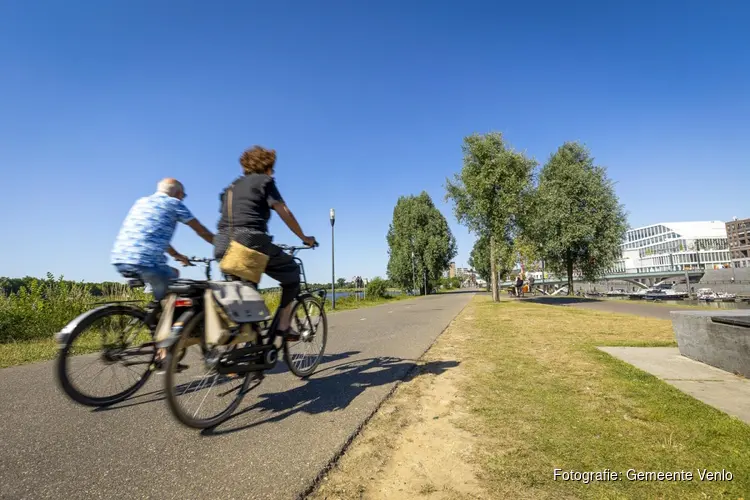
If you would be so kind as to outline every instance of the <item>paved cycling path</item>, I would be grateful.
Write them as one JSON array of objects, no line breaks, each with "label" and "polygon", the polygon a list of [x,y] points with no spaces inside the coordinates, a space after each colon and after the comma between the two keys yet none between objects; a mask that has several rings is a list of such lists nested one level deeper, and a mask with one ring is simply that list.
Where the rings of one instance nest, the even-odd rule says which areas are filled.
[{"label": "paved cycling path", "polygon": [[[340,312],[329,316],[328,358],[308,381],[300,381],[283,368],[268,376],[261,386],[248,394],[233,418],[206,435],[175,422],[161,395],[162,376],[155,375],[134,397],[107,411],[94,411],[71,402],[58,390],[53,375],[53,364],[48,362],[0,370],[0,498],[17,499],[63,498],[70,499],[116,498],[201,499],[289,499],[302,494],[366,419],[472,297],[471,292],[436,295],[369,308]],[[445,362],[429,368],[434,372],[450,369],[456,362]]]}]

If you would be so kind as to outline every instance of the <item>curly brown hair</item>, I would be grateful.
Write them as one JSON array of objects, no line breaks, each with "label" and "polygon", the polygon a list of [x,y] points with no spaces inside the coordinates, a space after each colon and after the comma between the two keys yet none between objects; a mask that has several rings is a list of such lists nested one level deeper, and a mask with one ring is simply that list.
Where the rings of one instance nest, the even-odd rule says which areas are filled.
[{"label": "curly brown hair", "polygon": [[266,171],[274,166],[276,159],[276,152],[272,149],[266,149],[260,146],[255,146],[244,151],[239,160],[240,163],[245,174],[258,173],[265,173]]}]

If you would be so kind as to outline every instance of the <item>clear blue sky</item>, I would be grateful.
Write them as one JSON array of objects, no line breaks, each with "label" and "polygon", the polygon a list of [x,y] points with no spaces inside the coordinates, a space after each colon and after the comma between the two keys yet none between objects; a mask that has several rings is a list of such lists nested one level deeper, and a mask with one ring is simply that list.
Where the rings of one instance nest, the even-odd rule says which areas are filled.
[{"label": "clear blue sky", "polygon": [[[662,221],[717,220],[750,216],[747,187],[750,183],[750,54],[749,6],[740,1],[608,2],[450,2],[407,1],[217,2],[138,0],[116,1],[0,2],[0,276],[44,275],[47,270],[77,280],[118,279],[107,260],[122,219],[135,198],[151,193],[160,177],[175,176],[186,184],[189,208],[210,228],[216,228],[219,191],[239,173],[238,156],[244,148],[258,143],[278,150],[277,182],[306,233],[317,236],[323,246],[305,256],[310,280],[324,281],[330,278],[330,207],[336,207],[336,275],[384,275],[387,261],[386,234],[397,196],[427,191],[448,219],[459,243],[458,266],[465,264],[475,238],[455,222],[451,206],[443,201],[445,179],[461,168],[461,138],[474,132],[501,131],[513,145],[543,162],[566,139],[586,142],[599,163],[607,166],[634,226]],[[208,255],[211,248],[184,226],[178,228],[174,246],[183,253]],[[275,216],[270,228],[280,242],[298,242]]]}]

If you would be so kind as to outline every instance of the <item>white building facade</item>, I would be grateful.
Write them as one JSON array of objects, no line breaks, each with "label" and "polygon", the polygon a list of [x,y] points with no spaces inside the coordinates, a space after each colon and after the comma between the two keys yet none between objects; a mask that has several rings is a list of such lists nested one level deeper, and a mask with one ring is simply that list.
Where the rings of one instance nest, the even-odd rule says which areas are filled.
[{"label": "white building facade", "polygon": [[622,257],[610,273],[635,273],[686,270],[717,269],[729,266],[731,260],[725,223],[721,221],[697,221],[695,222],[661,223],[629,230],[622,245]]}]

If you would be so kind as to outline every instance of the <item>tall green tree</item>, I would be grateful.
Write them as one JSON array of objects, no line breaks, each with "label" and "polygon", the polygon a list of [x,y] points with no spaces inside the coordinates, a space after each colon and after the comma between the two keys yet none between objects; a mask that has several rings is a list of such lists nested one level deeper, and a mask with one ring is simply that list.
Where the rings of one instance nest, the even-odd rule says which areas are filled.
[{"label": "tall green tree", "polygon": [[522,219],[525,201],[533,188],[533,174],[537,163],[511,148],[500,133],[493,132],[484,135],[474,134],[463,139],[463,167],[460,173],[455,174],[453,181],[447,180],[446,188],[447,192],[446,197],[454,202],[454,212],[459,222],[466,225],[472,233],[489,239],[490,255],[490,276],[492,287],[493,300],[499,300],[497,266],[501,254],[505,255]]},{"label": "tall green tree", "polygon": [[613,183],[607,176],[605,167],[595,165],[589,150],[577,142],[566,142],[551,156],[541,171],[533,205],[533,216],[529,216],[528,235],[534,238],[549,270],[559,275],[566,274],[568,281],[568,294],[573,294],[573,274],[578,271],[585,280],[594,280],[601,277],[622,256],[620,247],[628,227],[626,213],[616,194]]},{"label": "tall green tree", "polygon": [[[477,273],[479,277],[489,283],[491,283],[492,272],[491,267],[490,237],[486,236],[480,236],[475,242],[469,257],[468,263]],[[513,242],[507,241],[497,245],[495,268],[500,279],[511,273],[514,267],[515,261],[515,250]]]},{"label": "tall green tree", "polygon": [[417,289],[427,294],[439,283],[441,276],[457,253],[455,239],[444,216],[435,206],[430,196],[424,190],[419,196],[401,196],[394,207],[393,218],[387,236],[389,248],[388,276],[391,281],[402,289]]},{"label": "tall green tree", "polygon": [[541,249],[531,235],[525,233],[522,229],[514,241],[515,257],[523,264],[525,271],[530,272],[541,270]]}]

